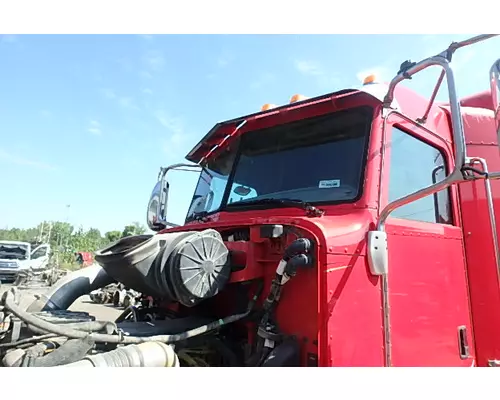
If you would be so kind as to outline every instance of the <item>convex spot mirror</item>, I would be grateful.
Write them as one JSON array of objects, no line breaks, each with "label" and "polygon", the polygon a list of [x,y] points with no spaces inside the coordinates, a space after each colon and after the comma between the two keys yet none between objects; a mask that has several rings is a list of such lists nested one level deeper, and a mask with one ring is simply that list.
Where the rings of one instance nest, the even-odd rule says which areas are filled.
[{"label": "convex spot mirror", "polygon": [[235,187],[233,191],[236,194],[240,196],[247,196],[251,191],[251,189],[241,185],[236,187]]}]

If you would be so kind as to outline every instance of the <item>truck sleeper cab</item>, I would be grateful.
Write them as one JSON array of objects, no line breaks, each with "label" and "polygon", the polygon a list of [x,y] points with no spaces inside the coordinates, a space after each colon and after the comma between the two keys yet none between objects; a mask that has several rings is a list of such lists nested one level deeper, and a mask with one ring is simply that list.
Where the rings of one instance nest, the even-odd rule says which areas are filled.
[{"label": "truck sleeper cab", "polygon": [[[169,265],[173,287],[182,281],[183,289],[169,287],[170,300],[188,307],[187,314],[203,311],[220,316],[232,314],[234,307],[252,296],[249,290],[260,282],[265,290],[257,296],[260,322],[246,319],[234,324],[240,341],[257,351],[248,366],[268,365],[272,353],[280,354],[281,365],[320,366],[500,366],[500,295],[498,273],[500,264],[495,209],[499,200],[498,174],[488,169],[500,170],[497,134],[500,128],[500,59],[490,70],[491,91],[458,100],[450,60],[453,51],[495,35],[483,35],[452,45],[445,52],[417,63],[404,63],[398,75],[387,85],[370,80],[360,89],[348,89],[311,99],[294,97],[289,105],[278,107],[267,105],[260,112],[216,125],[187,155],[188,163],[162,168],[148,205],[148,226],[159,233],[156,240],[168,242],[185,234],[215,244],[223,260],[219,264],[206,246],[192,244],[191,264]],[[172,224],[166,219],[169,187],[166,177],[168,171],[189,168],[201,170],[199,180],[183,227]],[[398,84],[432,65],[444,70],[429,101]],[[433,100],[444,77],[448,85],[449,102],[438,104]],[[156,281],[146,278],[143,289],[163,293]],[[308,250],[298,254],[290,254],[299,243]]]},{"label": "truck sleeper cab", "polygon": [[[500,261],[496,212],[500,195],[498,183],[500,163],[498,148],[500,128],[500,59],[490,70],[491,91],[459,100],[450,63],[453,51],[496,35],[481,35],[450,46],[445,52],[417,63],[405,62],[390,84],[380,84],[370,77],[362,88],[344,90],[311,99],[296,96],[285,106],[266,105],[260,112],[216,125],[186,156],[189,162],[162,168],[148,204],[147,223],[155,233],[126,237],[95,253],[96,264],[69,274],[24,310],[15,303],[15,290],[7,291],[0,302],[24,323],[23,338],[31,326],[63,337],[89,339],[107,345],[93,347],[99,353],[78,359],[69,365],[129,366],[239,366],[254,367],[299,366],[500,366]],[[115,281],[141,294],[136,307],[126,309],[109,330],[87,316],[66,310],[78,297]],[[168,171],[189,169],[201,172],[184,224],[178,227],[166,220],[169,190]],[[398,84],[430,66],[439,66],[443,72],[429,101]],[[5,355],[3,362],[8,367],[30,363],[21,347]],[[443,79],[447,82],[449,102],[437,104],[434,98]],[[97,330],[91,334],[67,326],[74,317]],[[8,341],[21,339],[9,325]],[[53,322],[41,321],[50,312]]]},{"label": "truck sleeper cab", "polygon": [[[384,366],[382,295],[380,280],[370,276],[366,250],[366,235],[375,224],[382,208],[390,202],[443,179],[453,160],[452,140],[445,110],[433,108],[433,112],[441,112],[439,125],[430,122],[425,130],[394,113],[385,123],[380,117],[382,102],[365,92],[335,94],[303,104],[283,113],[293,121],[275,126],[253,130],[248,122],[248,131],[241,129],[241,136],[208,161],[201,173],[192,204],[187,214],[186,226],[199,225],[201,216],[205,227],[221,228],[221,224],[273,217],[276,223],[286,217],[304,218],[304,211],[264,201],[270,198],[290,198],[306,202],[323,211],[325,215],[305,217],[320,229],[325,241],[318,259],[325,260],[318,264],[318,276],[311,277],[311,294],[306,294],[292,282],[286,290],[301,298],[301,305],[288,305],[284,295],[279,307],[295,308],[296,320],[314,326],[305,336],[324,344],[324,354],[318,354],[320,365],[353,366]],[[457,207],[451,207],[457,196],[452,189],[447,189],[396,210],[386,224],[391,249],[389,261],[394,268],[390,277],[392,352],[392,366],[447,365],[470,366],[469,354],[460,355],[459,334],[465,335],[465,343],[472,342],[466,278],[460,225],[455,224]],[[416,108],[416,99],[421,101],[420,109],[424,109],[426,102],[402,87],[396,96],[399,107],[411,115],[405,107],[407,103]],[[324,142],[333,138],[337,139],[314,147],[309,141],[298,145],[301,126],[306,127],[304,137],[311,142],[316,134]],[[350,116],[355,122],[350,126],[345,122]],[[290,326],[290,331],[299,332],[298,326]],[[337,125],[325,121],[343,121]],[[324,114],[317,112],[321,103]],[[422,352],[423,342],[428,351]]]}]

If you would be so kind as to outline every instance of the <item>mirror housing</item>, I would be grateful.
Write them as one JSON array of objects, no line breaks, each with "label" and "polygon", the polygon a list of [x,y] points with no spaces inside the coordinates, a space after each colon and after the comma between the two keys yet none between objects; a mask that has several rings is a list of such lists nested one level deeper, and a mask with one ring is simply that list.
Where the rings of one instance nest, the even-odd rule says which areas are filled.
[{"label": "mirror housing", "polygon": [[367,250],[368,262],[369,264],[371,275],[380,276],[388,274],[388,254],[387,237],[387,233],[383,231],[368,231]]},{"label": "mirror housing", "polygon": [[151,193],[147,209],[147,216],[146,218],[148,227],[153,231],[160,231],[166,228],[180,226],[178,225],[167,221],[167,211],[168,199],[169,183],[166,176],[169,170],[175,170],[193,172],[199,172],[201,168],[198,164],[186,164],[182,163],[180,164],[174,164],[168,167],[160,169],[157,182]]},{"label": "mirror housing", "polygon": [[498,59],[492,66],[490,70],[490,82],[492,101],[494,109],[497,133],[497,140],[500,147],[500,59]]},{"label": "mirror housing", "polygon": [[[166,228],[164,212],[166,208],[168,197],[168,182],[163,178],[158,181],[153,189],[148,203],[147,214],[147,224],[149,228],[153,231],[159,231]],[[166,189],[167,191],[164,196],[161,196],[162,190]]]}]

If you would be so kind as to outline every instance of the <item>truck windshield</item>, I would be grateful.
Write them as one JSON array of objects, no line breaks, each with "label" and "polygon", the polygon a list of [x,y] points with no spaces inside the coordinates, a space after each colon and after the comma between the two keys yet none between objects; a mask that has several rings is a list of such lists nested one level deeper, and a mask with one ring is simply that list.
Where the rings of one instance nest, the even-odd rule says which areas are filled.
[{"label": "truck windshield", "polygon": [[[199,216],[223,209],[227,210],[256,207],[258,200],[273,199],[291,199],[314,204],[353,202],[361,195],[364,164],[373,113],[371,107],[358,107],[256,131],[247,132],[235,143],[207,165],[202,172],[186,220],[192,220]],[[267,208],[281,206],[277,203],[263,201],[261,205]]]},{"label": "truck windshield", "polygon": [[28,246],[18,244],[14,244],[0,243],[0,259],[9,259],[26,260],[28,256]]}]

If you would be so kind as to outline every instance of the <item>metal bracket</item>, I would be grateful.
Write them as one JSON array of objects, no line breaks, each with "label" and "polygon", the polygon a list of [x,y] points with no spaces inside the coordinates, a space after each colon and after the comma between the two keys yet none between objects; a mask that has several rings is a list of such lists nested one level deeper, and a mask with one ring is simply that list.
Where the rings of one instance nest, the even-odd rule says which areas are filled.
[{"label": "metal bracket", "polygon": [[368,232],[367,250],[368,254],[368,261],[371,273],[376,276],[386,275],[388,272],[388,257],[387,234],[385,231],[372,231]]}]

